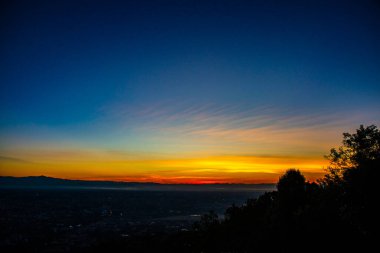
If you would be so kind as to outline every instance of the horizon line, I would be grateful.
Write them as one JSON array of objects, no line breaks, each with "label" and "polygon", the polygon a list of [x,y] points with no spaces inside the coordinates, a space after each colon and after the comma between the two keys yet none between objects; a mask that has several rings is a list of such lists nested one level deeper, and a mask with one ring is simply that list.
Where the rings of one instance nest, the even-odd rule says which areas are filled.
[{"label": "horizon line", "polygon": [[121,181],[109,180],[93,179],[95,180],[89,179],[79,179],[63,178],[47,176],[43,175],[35,176],[10,176],[2,175],[0,178],[13,178],[17,179],[28,178],[45,178],[62,180],[71,181],[93,182],[106,183],[128,183],[145,184],[166,185],[273,185],[277,184],[273,182],[251,183],[244,183],[222,182],[196,183],[185,183],[187,182],[179,183],[171,183],[157,182],[149,181],[145,182],[141,181]]}]

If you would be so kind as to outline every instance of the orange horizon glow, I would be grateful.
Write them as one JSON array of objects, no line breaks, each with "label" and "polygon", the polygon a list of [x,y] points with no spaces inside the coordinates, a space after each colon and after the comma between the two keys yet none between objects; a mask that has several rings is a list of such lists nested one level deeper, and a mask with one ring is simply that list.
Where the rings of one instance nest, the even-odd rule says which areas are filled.
[{"label": "orange horizon glow", "polygon": [[327,165],[325,159],[320,159],[313,157],[303,157],[281,156],[277,157],[243,156],[236,156],[217,156],[193,158],[171,159],[140,159],[118,160],[114,158],[102,159],[94,157],[85,157],[80,159],[68,158],[64,160],[58,159],[48,159],[30,162],[19,162],[11,160],[1,162],[1,175],[6,176],[37,176],[42,175],[59,178],[95,181],[149,182],[164,184],[207,184],[224,183],[247,184],[276,183],[280,175],[290,168],[296,168],[301,170],[309,181],[314,181],[319,178],[324,174],[323,167]]},{"label": "orange horizon glow", "polygon": [[[173,112],[158,108],[142,111],[137,110],[135,114],[128,112],[132,118],[136,117],[137,124],[126,124],[121,118],[112,128],[104,130],[102,121],[85,129],[93,130],[88,132],[81,128],[74,136],[67,135],[47,129],[39,128],[33,130],[11,132],[3,136],[0,146],[0,176],[45,176],[68,179],[137,182],[148,182],[169,184],[247,183],[245,184],[276,183],[281,175],[290,168],[299,169],[309,181],[314,181],[323,176],[329,163],[323,156],[333,147],[339,146],[342,132],[351,131],[344,125],[356,125],[343,119],[331,120],[331,116],[318,115],[282,117],[280,113],[269,113],[264,109],[249,111],[233,112],[227,108],[206,109],[202,107],[189,109],[181,112]],[[352,115],[351,119],[356,120],[356,116]],[[117,113],[122,110],[116,108]]]}]

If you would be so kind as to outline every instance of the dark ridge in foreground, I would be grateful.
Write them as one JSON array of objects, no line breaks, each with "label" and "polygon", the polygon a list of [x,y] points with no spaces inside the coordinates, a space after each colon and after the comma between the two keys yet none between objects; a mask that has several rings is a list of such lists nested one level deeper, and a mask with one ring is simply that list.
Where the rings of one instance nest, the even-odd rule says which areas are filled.
[{"label": "dark ridge in foreground", "polygon": [[[31,188],[0,188],[0,249],[4,252],[33,252],[40,253],[63,252],[113,252],[218,253],[279,252],[354,252],[371,252],[378,246],[379,228],[378,181],[380,177],[380,131],[373,125],[366,127],[361,126],[354,134],[343,133],[343,146],[331,150],[327,158],[330,162],[326,175],[315,183],[308,182],[298,169],[289,169],[280,177],[275,190],[270,192],[222,190],[236,188],[241,189],[242,185],[170,186],[178,191],[167,191],[166,185],[153,186],[165,191],[145,191],[138,190],[134,191],[73,188],[69,190],[58,190]],[[38,180],[61,183],[67,180],[40,178]],[[184,191],[182,187],[192,187],[199,191]],[[0,181],[13,181],[18,179],[2,178]],[[251,185],[252,189],[263,186]]]}]

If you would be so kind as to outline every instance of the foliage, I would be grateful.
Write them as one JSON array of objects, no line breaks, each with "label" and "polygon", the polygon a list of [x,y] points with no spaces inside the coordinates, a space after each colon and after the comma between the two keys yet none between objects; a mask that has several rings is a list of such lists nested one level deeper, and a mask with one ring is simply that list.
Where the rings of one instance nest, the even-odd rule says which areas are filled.
[{"label": "foliage", "polygon": [[328,169],[327,167],[328,173],[320,182],[321,184],[328,185],[334,185],[342,182],[344,174],[346,171],[372,161],[380,159],[380,132],[374,124],[367,127],[360,125],[355,134],[343,133],[343,145],[338,148],[332,148],[329,155],[325,156],[330,162]]},{"label": "foliage", "polygon": [[304,177],[299,170],[293,169],[289,169],[291,170],[287,170],[283,176],[281,176],[277,184],[278,193],[279,201],[279,206],[284,212],[288,211],[292,211],[298,207],[299,205],[303,204],[305,197],[305,193],[306,181]]},{"label": "foliage", "polygon": [[[376,126],[365,127],[360,126],[354,134],[343,133],[343,146],[332,150],[327,157],[330,161],[328,173],[324,178],[316,183],[306,182],[305,178],[299,170],[291,169],[279,178],[277,185],[277,191],[268,192],[255,199],[248,199],[244,205],[240,206],[233,205],[226,210],[223,221],[213,212],[204,215],[199,222],[195,224],[192,231],[176,234],[163,239],[157,237],[149,243],[142,242],[139,246],[139,252],[251,252],[269,251],[288,252],[311,250],[316,251],[342,251],[351,250],[358,245],[365,253],[377,240],[377,233],[378,215],[380,211],[377,203],[378,195],[378,182],[380,167],[380,133]],[[135,252],[136,248],[132,248],[131,252]],[[140,248],[141,244],[148,246]]]},{"label": "foliage", "polygon": [[[330,246],[342,250],[360,244],[363,250],[368,243],[374,242],[377,229],[374,225],[380,211],[375,200],[378,196],[376,187],[380,169],[380,133],[376,126],[365,127],[361,125],[354,134],[343,133],[343,146],[336,149],[332,149],[327,157],[330,162],[327,175],[316,183],[306,182],[305,178],[299,170],[291,169],[279,178],[277,185],[277,191],[266,193],[256,199],[250,199],[241,207],[233,205],[225,211],[225,219],[220,222],[212,222],[213,218],[209,216],[203,221],[202,238],[207,240],[192,241],[199,246],[195,248],[190,252],[248,252],[256,250],[273,250],[286,251],[303,250],[306,245],[311,244],[317,250],[316,241],[322,236]],[[319,250],[324,250],[322,244]]]}]

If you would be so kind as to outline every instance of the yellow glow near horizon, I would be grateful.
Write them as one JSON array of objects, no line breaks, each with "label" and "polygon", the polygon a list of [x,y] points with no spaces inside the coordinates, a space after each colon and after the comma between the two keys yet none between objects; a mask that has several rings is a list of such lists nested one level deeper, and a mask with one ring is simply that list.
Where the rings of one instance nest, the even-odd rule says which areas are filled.
[{"label": "yellow glow near horizon", "polygon": [[322,167],[326,165],[326,161],[322,158],[308,157],[285,157],[235,156],[218,156],[175,159],[132,159],[120,160],[119,157],[100,157],[94,154],[83,157],[67,157],[63,160],[60,156],[54,158],[29,161],[19,161],[13,160],[1,161],[0,166],[2,175],[24,176],[28,175],[44,175],[56,177],[75,179],[131,181],[169,183],[262,183],[266,182],[271,183],[276,182],[279,176],[288,168],[300,168],[309,180],[314,180],[323,174]]},{"label": "yellow glow near horizon", "polygon": [[[339,146],[342,132],[351,131],[347,126],[356,126],[356,121],[363,121],[352,114],[350,118],[353,122],[327,115],[285,116],[279,113],[272,113],[262,109],[253,111],[242,111],[236,112],[223,108],[211,110],[202,108],[175,111],[154,109],[130,114],[114,122],[112,128],[104,128],[104,122],[78,129],[74,136],[43,128],[26,131],[19,130],[1,135],[0,152],[0,176],[24,176],[43,175],[62,178],[93,180],[107,180],[172,183],[272,183],[277,181],[280,175],[290,168],[300,169],[305,175],[307,179],[312,181],[322,176],[328,161],[323,158],[330,148]],[[128,118],[133,118],[134,122],[128,122]]]}]

